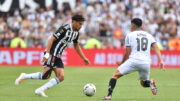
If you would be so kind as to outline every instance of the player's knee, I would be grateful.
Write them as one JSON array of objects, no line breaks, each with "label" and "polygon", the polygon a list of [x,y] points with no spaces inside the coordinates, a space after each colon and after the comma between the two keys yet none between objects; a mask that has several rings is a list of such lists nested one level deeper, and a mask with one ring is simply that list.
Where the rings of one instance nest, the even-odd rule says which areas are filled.
[{"label": "player's knee", "polygon": [[45,72],[42,76],[43,81],[44,80],[50,78],[52,70],[53,69],[49,69],[49,70]]},{"label": "player's knee", "polygon": [[144,87],[150,87],[150,80],[143,80],[145,81],[141,80],[141,85]]},{"label": "player's knee", "polygon": [[64,79],[64,75],[61,75],[57,76],[57,77],[61,83]]},{"label": "player's knee", "polygon": [[50,75],[43,75],[42,78],[44,80],[51,78],[50,77]]},{"label": "player's knee", "polygon": [[115,72],[112,76],[112,78],[117,79],[121,77],[122,76],[124,76],[119,73],[121,72]]},{"label": "player's knee", "polygon": [[121,77],[121,75],[117,74],[113,74],[112,78],[117,79]]},{"label": "player's knee", "polygon": [[114,74],[113,73],[112,78],[117,79],[118,79],[118,76]]}]

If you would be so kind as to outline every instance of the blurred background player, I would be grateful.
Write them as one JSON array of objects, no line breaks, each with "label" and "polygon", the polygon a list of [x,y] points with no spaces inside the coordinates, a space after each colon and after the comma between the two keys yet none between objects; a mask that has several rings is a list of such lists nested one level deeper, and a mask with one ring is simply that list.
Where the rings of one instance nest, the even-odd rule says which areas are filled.
[{"label": "blurred background player", "polygon": [[56,77],[51,79],[51,80],[39,88],[35,90],[35,92],[36,94],[44,97],[48,97],[45,93],[44,91],[56,85],[64,80],[64,67],[63,63],[61,59],[61,55],[64,49],[66,48],[68,44],[72,42],[74,43],[74,47],[76,51],[83,60],[86,65],[90,64],[89,63],[89,60],[85,57],[78,43],[79,34],[78,30],[79,31],[83,24],[85,19],[82,15],[78,14],[75,14],[72,18],[72,23],[63,25],[52,35],[48,41],[47,48],[46,46],[45,54],[42,61],[44,64],[44,69],[43,73],[40,72],[28,74],[24,73],[20,73],[22,74],[16,79],[15,84],[18,85],[27,79],[39,79],[43,80],[48,79],[51,75],[52,69],[55,73]]},{"label": "blurred background player", "polygon": [[132,32],[128,34],[127,35],[125,39],[126,50],[122,61],[121,62],[117,62],[118,65],[120,65],[113,75],[109,82],[108,94],[104,98],[104,100],[111,100],[113,90],[116,84],[117,79],[123,76],[124,75],[137,71],[139,72],[139,76],[140,82],[143,87],[151,87],[152,91],[152,92],[155,96],[157,92],[157,88],[153,79],[151,80],[149,80],[150,70],[150,66],[151,62],[150,53],[151,48],[153,48],[157,55],[160,62],[160,68],[163,69],[164,69],[164,65],[163,61],[161,57],[161,54],[159,50],[155,40],[152,35],[146,32],[141,29],[142,24],[142,20],[138,18],[134,18],[131,22],[131,30]]}]

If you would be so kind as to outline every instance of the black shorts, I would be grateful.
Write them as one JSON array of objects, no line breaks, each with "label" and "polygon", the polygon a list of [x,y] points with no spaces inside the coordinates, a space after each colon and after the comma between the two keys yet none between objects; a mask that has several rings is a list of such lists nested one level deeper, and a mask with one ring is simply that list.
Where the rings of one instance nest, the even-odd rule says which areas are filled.
[{"label": "black shorts", "polygon": [[56,57],[52,55],[50,55],[48,60],[46,60],[48,61],[43,64],[44,67],[57,68],[64,68],[64,65],[61,59],[61,58]]}]

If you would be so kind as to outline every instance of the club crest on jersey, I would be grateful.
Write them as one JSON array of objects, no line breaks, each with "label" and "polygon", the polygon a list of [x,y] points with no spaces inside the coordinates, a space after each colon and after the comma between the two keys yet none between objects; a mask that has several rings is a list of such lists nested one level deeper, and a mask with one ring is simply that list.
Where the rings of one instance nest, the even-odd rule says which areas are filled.
[{"label": "club crest on jersey", "polygon": [[63,33],[65,31],[62,29],[61,28],[60,33]]}]

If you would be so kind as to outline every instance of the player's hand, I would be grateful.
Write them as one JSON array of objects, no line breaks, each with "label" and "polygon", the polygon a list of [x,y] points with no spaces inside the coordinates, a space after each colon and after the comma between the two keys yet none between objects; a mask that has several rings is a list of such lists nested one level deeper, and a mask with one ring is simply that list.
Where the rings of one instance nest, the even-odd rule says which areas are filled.
[{"label": "player's hand", "polygon": [[42,60],[43,64],[45,61],[46,63],[50,55],[49,53],[46,53],[43,58]]},{"label": "player's hand", "polygon": [[160,67],[159,68],[165,71],[165,69],[163,61],[162,61],[159,63]]},{"label": "player's hand", "polygon": [[44,57],[43,56],[42,63],[47,62],[48,59]]},{"label": "player's hand", "polygon": [[83,60],[85,64],[85,65],[89,65],[90,63],[88,59],[86,58],[84,59]]},{"label": "player's hand", "polygon": [[116,63],[118,66],[122,64],[120,63],[122,62],[118,61]]}]

